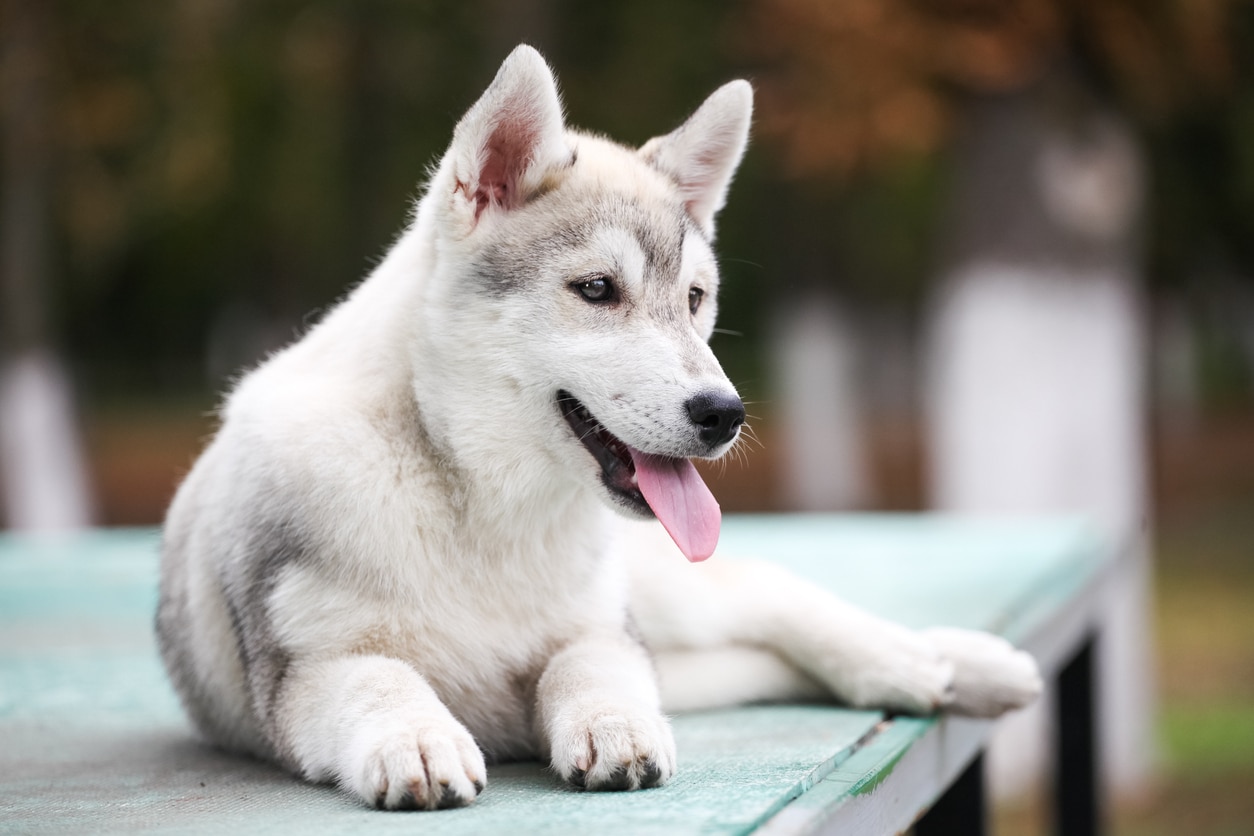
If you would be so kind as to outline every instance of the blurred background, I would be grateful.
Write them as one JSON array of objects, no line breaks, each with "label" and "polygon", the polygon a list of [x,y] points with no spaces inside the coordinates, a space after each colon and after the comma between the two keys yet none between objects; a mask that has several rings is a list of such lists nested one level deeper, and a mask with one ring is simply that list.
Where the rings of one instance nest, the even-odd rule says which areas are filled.
[{"label": "blurred background", "polygon": [[[0,520],[15,530],[158,524],[174,487],[213,427],[212,410],[234,374],[296,336],[369,270],[404,225],[426,169],[445,148],[453,126],[518,41],[537,45],[558,72],[571,122],[633,144],[673,128],[723,80],[747,76],[758,90],[754,140],[718,228],[724,292],[714,347],[748,402],[758,440],[709,473],[724,510],[943,510],[984,513],[1084,512],[1142,567],[1132,589],[1111,605],[1114,648],[1104,674],[1112,738],[1104,748],[1117,834],[1254,833],[1254,423],[1254,4],[1240,0],[688,0],[583,3],[572,0],[363,0],[359,2],[204,0],[0,0]],[[1000,833],[1042,833],[1032,758],[997,757]]]}]

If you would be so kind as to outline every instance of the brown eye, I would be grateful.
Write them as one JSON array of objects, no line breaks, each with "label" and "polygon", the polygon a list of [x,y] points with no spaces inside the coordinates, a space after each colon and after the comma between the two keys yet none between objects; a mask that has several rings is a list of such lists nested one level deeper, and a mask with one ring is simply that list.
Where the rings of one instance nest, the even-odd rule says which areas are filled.
[{"label": "brown eye", "polygon": [[696,315],[704,296],[704,291],[700,288],[694,287],[690,289],[688,298],[690,313]]},{"label": "brown eye", "polygon": [[604,276],[598,276],[593,278],[575,282],[572,286],[585,300],[595,303],[612,302],[615,297],[615,287],[609,278]]}]

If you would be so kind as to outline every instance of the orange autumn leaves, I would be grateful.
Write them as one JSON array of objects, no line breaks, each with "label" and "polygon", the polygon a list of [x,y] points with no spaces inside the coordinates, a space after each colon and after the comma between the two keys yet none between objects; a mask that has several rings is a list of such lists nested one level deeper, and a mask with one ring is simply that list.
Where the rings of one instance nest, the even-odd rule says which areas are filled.
[{"label": "orange autumn leaves", "polygon": [[934,149],[948,133],[961,92],[993,93],[1019,89],[1065,66],[1096,74],[1124,108],[1150,119],[1162,118],[1194,98],[1221,89],[1232,75],[1228,27],[1233,10],[1246,0],[841,0],[753,0],[734,35],[737,49],[758,66],[759,131],[782,147],[788,172],[797,177],[850,174]]}]

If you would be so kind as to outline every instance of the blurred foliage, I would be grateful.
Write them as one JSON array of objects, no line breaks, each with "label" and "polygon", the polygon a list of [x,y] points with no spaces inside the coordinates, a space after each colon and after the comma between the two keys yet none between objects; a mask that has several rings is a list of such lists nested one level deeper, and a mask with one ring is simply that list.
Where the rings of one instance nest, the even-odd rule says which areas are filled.
[{"label": "blurred foliage", "polygon": [[1024,88],[1062,67],[1081,78],[1093,94],[1128,117],[1142,134],[1153,185],[1148,257],[1152,276],[1161,283],[1177,283],[1198,270],[1198,259],[1206,254],[1247,275],[1254,274],[1254,44],[1254,5],[1245,0],[851,0],[835,4],[817,0],[756,0],[740,47],[760,61],[761,129],[785,152],[784,164],[795,178],[825,177],[839,181],[862,169],[891,170],[905,159],[935,150],[950,133],[968,95],[1004,93]]},{"label": "blurred foliage", "polygon": [[861,166],[891,164],[898,154],[930,151],[945,137],[965,92],[998,93],[1023,89],[1062,64],[1076,64],[1108,100],[1148,123],[1165,122],[1204,103],[1224,102],[1238,80],[1239,44],[1248,42],[1230,29],[1249,16],[1248,5],[1238,0],[849,0],[836,4],[813,0],[759,0],[751,5],[741,48],[760,57],[764,65],[762,123],[764,131],[780,136],[789,152],[789,164],[798,175],[846,172]]},{"label": "blurred foliage", "polygon": [[[747,74],[759,88],[758,136],[719,230],[727,287],[723,324],[748,333],[745,340],[718,338],[736,377],[752,376],[757,330],[769,295],[833,285],[858,298],[895,303],[918,297],[928,273],[938,196],[944,188],[943,146],[967,96],[1020,88],[1063,64],[1080,67],[1089,84],[1139,125],[1155,176],[1150,269],[1163,282],[1179,282],[1204,258],[1254,276],[1254,9],[1244,0],[744,0],[686,0],[586,3],[571,0],[269,0],[263,4],[237,0],[53,0],[44,7],[50,70],[54,308],[59,332],[90,391],[217,387],[230,368],[281,342],[363,276],[404,223],[424,173],[503,56],[519,40],[536,44],[556,67],[572,122],[635,143],[675,126],[717,83]],[[5,74],[24,71],[7,59]]]}]

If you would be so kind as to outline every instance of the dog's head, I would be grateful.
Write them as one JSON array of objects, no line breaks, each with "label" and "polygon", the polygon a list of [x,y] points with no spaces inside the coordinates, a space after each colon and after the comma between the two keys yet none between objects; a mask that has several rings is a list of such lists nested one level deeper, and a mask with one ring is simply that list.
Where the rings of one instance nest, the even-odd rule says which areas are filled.
[{"label": "dog's head", "polygon": [[542,447],[542,454],[631,516],[657,516],[692,560],[707,557],[717,538],[718,508],[688,459],[719,457],[734,444],[744,419],[743,405],[707,345],[715,324],[718,269],[711,247],[715,218],[746,145],[752,104],[750,84],[738,80],[719,89],[678,129],[635,150],[566,128],[553,75],[537,51],[522,45],[510,55],[485,93],[457,125],[453,142],[430,185],[417,222],[430,207],[437,276],[425,299],[427,339],[468,390],[482,389],[512,413],[489,416]]}]

